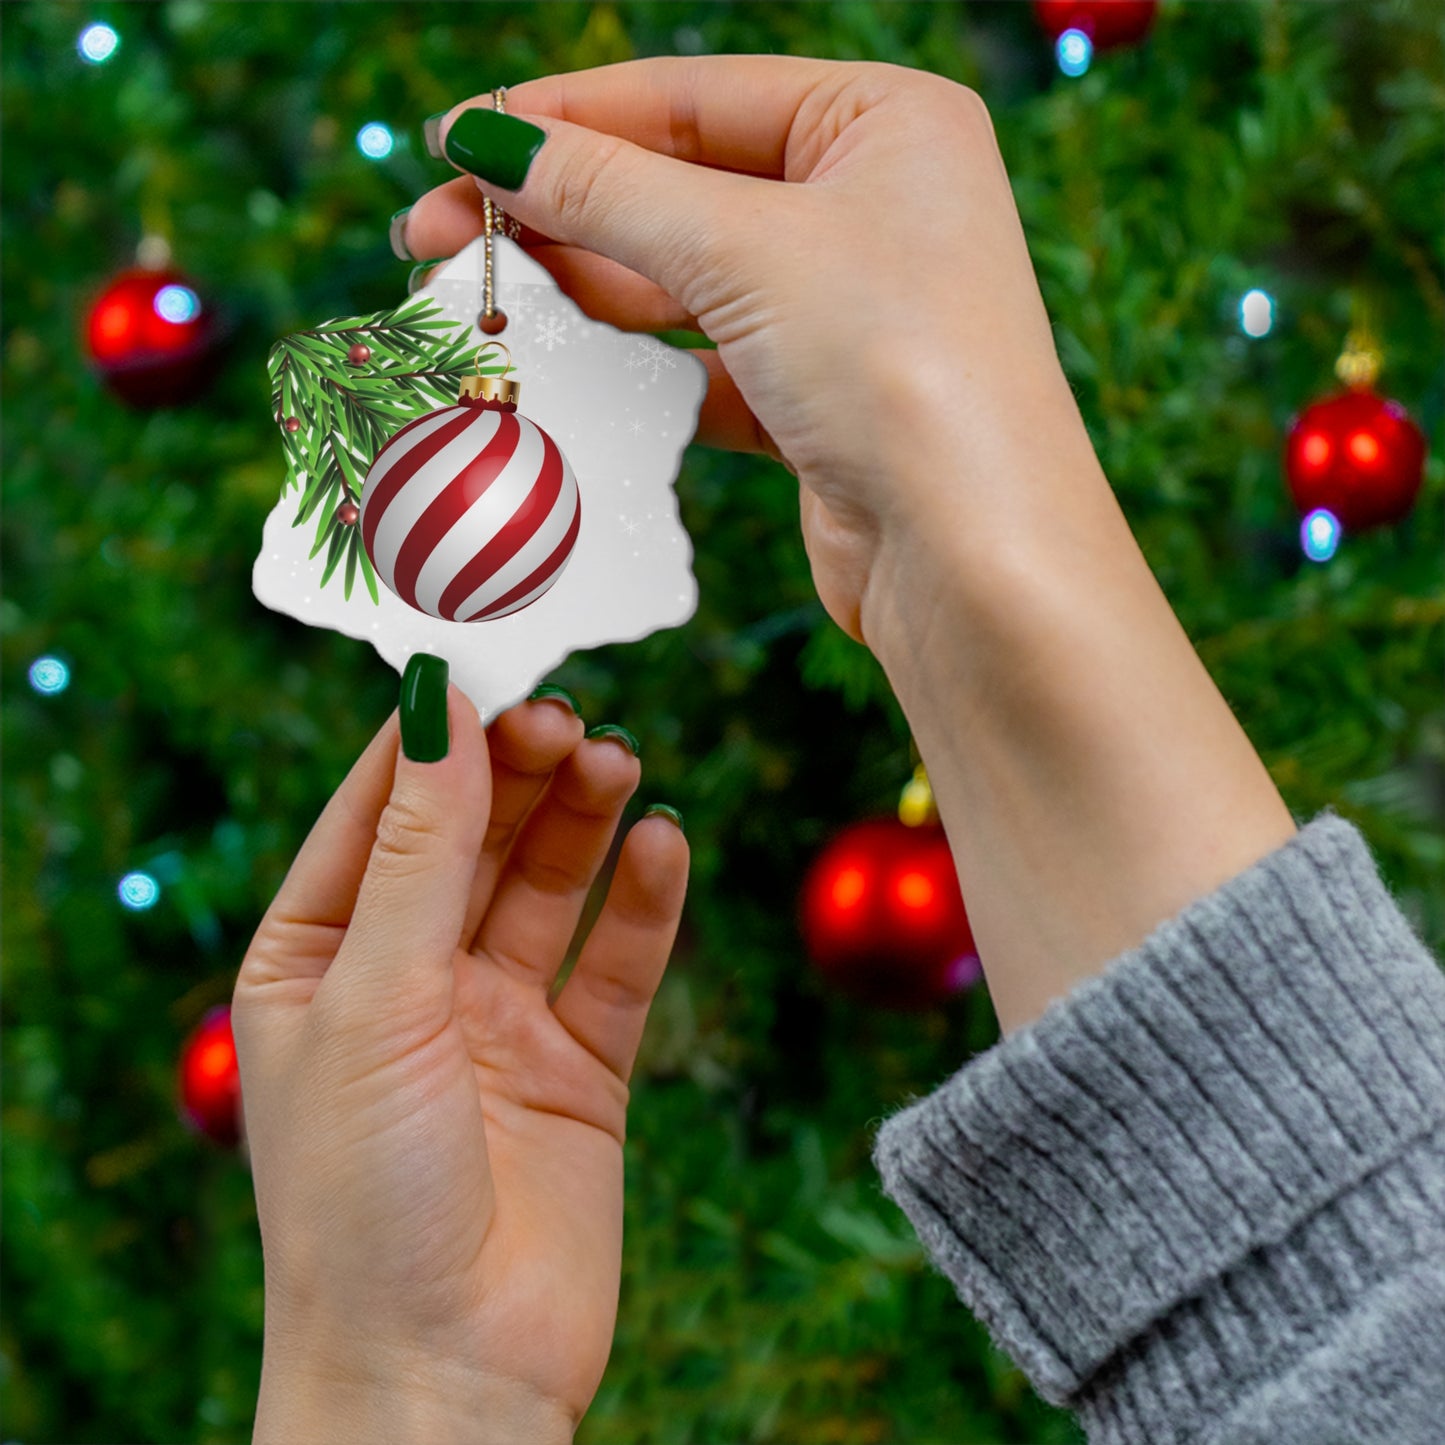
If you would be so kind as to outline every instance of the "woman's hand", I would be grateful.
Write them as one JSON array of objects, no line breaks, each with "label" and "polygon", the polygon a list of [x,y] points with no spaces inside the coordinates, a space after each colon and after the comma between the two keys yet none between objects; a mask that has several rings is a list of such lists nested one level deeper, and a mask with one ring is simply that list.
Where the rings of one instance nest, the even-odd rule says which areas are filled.
[{"label": "woman's hand", "polygon": [[265,1258],[266,1339],[257,1442],[486,1439],[568,1440],[595,1393],[611,1348],[619,1290],[627,1079],[680,920],[689,856],[681,831],[662,816],[643,819],[627,835],[604,906],[560,995],[548,1003],[586,899],[641,770],[629,747],[615,739],[583,740],[583,723],[559,700],[534,700],[502,714],[485,735],[474,707],[455,687],[446,690],[451,749],[439,762],[415,762],[399,751],[396,714],[380,730],[316,823],[258,931],[239,973],[232,1013]]},{"label": "woman's hand", "polygon": [[[987,980],[1005,1030],[1022,1024],[1166,919],[1289,838],[1294,825],[1266,770],[1192,649],[1135,543],[1094,452],[1057,355],[993,128],[980,97],[937,76],[889,66],[756,56],[647,60],[528,82],[510,89],[506,108],[547,133],[516,190],[465,175],[423,196],[407,215],[403,238],[414,256],[450,255],[480,232],[483,191],[526,227],[521,240],[590,315],[632,330],[698,326],[716,343],[700,439],[773,452],[799,476],[802,533],[820,598],[834,620],[879,656],[924,758],[955,857]],[[486,171],[498,153],[468,110],[492,106],[485,94],[451,109],[435,127],[455,164]]]},{"label": "woman's hand", "polygon": [[[414,257],[452,255],[481,232],[483,192],[524,225],[523,243],[589,315],[629,330],[701,329],[718,347],[699,353],[711,372],[698,438],[715,445],[768,451],[799,477],[802,529],[819,595],[832,617],[856,640],[869,630],[869,593],[882,553],[893,548],[904,566],[918,536],[964,525],[988,540],[980,555],[994,556],[1023,526],[1022,509],[1048,513],[1039,485],[1081,467],[1107,491],[1061,368],[988,112],[976,93],[931,74],[885,65],[747,56],[645,60],[531,81],[508,90],[507,112],[544,128],[547,136],[516,192],[465,175],[422,196],[405,217],[403,239]],[[467,109],[492,105],[484,94],[453,108],[439,123],[443,147]],[[486,169],[484,145],[466,163]]]}]

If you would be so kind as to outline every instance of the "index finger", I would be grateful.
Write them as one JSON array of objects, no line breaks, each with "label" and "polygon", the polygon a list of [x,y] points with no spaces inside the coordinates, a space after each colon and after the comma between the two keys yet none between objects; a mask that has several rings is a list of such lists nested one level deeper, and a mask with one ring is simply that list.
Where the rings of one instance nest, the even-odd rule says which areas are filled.
[{"label": "index finger", "polygon": [[[708,166],[773,179],[799,179],[800,142],[807,138],[806,101],[843,84],[850,68],[840,63],[792,56],[746,55],[648,58],[532,80],[507,88],[508,112],[554,118],[622,138],[653,152]],[[443,121],[443,131],[460,109],[461,105]]]}]

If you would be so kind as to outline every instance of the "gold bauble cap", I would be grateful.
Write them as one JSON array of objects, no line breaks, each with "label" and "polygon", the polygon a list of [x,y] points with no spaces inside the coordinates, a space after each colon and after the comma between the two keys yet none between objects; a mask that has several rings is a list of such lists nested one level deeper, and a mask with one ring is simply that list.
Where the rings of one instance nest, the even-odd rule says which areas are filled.
[{"label": "gold bauble cap", "polygon": [[459,399],[477,399],[516,404],[520,393],[520,382],[505,376],[489,376],[475,375],[462,378],[459,385]]},{"label": "gold bauble cap", "polygon": [[[510,351],[504,344],[497,341],[486,341],[478,349],[474,363],[478,374],[461,378],[459,385],[459,401],[466,399],[489,401],[516,405],[520,394],[520,381],[506,375],[514,369]],[[505,354],[507,360],[501,376],[484,376],[480,374],[480,363],[483,353],[494,348]]]}]

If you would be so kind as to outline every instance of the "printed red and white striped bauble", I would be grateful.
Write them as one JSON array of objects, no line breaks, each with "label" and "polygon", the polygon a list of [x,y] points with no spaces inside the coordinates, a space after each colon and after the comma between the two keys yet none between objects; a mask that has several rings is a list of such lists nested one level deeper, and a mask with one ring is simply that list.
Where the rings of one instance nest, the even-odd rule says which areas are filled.
[{"label": "printed red and white striped bauble", "polygon": [[379,578],[401,601],[441,620],[475,622],[503,617],[524,609],[552,587],[570,559],[580,529],[580,497],[574,473],[553,439],[508,403],[464,397],[459,404],[430,413],[397,431],[376,455],[364,480],[359,523],[366,552]]}]

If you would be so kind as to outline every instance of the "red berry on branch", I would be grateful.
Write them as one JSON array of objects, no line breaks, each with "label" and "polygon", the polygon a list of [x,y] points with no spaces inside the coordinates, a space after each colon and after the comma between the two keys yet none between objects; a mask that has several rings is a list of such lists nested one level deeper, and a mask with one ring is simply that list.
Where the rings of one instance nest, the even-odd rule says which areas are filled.
[{"label": "red berry on branch", "polygon": [[363,343],[357,342],[351,346],[347,354],[347,361],[354,365],[361,365],[367,362],[371,356],[371,349]]},{"label": "red berry on branch", "polygon": [[299,417],[291,416],[285,419],[283,423],[284,429],[289,433],[294,433],[298,431],[302,425]]},{"label": "red berry on branch", "polygon": [[337,510],[337,518],[340,524],[346,526],[354,526],[360,517],[360,509],[354,502],[347,500],[341,503]]}]

